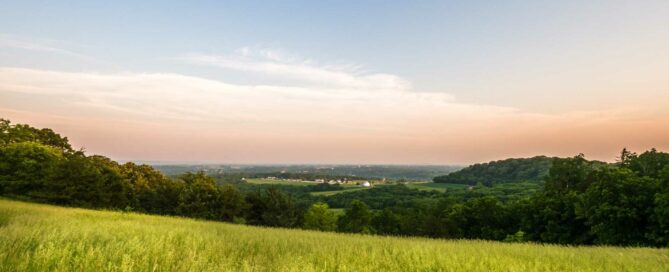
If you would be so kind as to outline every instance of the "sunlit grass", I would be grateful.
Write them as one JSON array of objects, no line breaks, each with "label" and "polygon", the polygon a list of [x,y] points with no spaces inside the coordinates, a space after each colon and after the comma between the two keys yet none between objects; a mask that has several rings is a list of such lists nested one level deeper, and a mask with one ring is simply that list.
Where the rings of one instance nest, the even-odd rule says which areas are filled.
[{"label": "sunlit grass", "polygon": [[4,200],[0,200],[0,271],[669,271],[669,249],[598,247],[569,247],[529,244],[510,244],[480,241],[452,241],[417,238],[401,238],[330,233],[296,230],[253,227],[180,218],[152,216],[138,214],[66,208]]}]

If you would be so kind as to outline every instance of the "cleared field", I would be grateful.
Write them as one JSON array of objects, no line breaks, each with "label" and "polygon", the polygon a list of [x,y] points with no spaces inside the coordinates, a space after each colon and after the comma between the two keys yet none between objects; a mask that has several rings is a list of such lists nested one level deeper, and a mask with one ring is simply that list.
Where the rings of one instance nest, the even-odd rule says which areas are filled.
[{"label": "cleared field", "polygon": [[464,189],[468,187],[468,185],[460,184],[439,183],[429,182],[413,182],[411,183],[407,183],[406,186],[410,188],[429,191],[430,190],[444,192],[448,189]]},{"label": "cleared field", "polygon": [[287,180],[259,179],[247,179],[246,182],[252,184],[263,184],[284,185],[305,186],[306,186],[319,184],[318,183],[305,181],[291,181]]},{"label": "cleared field", "polygon": [[66,208],[4,200],[0,200],[0,271],[669,271],[669,249],[598,247],[569,247],[529,244],[510,244],[480,241],[452,241],[415,238],[403,238],[327,233],[297,230],[263,228],[169,217],[151,216],[139,214]]},{"label": "cleared field", "polygon": [[[252,184],[261,184],[280,185],[303,186],[316,185],[319,183],[304,181],[294,181],[284,180],[262,179],[247,179],[246,182]],[[341,193],[354,191],[366,189],[369,189],[369,187],[362,187],[357,185],[349,184],[340,184],[339,186],[343,187],[343,190],[324,191],[314,192],[309,193],[315,196],[329,196]]]},{"label": "cleared field", "polygon": [[[469,185],[457,184],[438,183],[428,182],[412,182],[404,184],[409,188],[421,190],[426,191],[435,191],[444,192],[448,189],[466,189]],[[351,186],[344,189],[346,190],[329,191],[317,192],[313,192],[310,194],[317,196],[329,196],[337,194],[342,193],[373,188],[373,187],[366,187],[354,186],[348,185]],[[386,186],[388,185],[378,184],[374,187],[380,186]]]},{"label": "cleared field", "polygon": [[338,216],[341,216],[345,214],[345,209],[341,208],[330,208],[329,210],[333,212]]},{"label": "cleared field", "polygon": [[351,186],[346,186],[343,190],[325,191],[316,192],[312,192],[309,194],[316,196],[331,196],[337,194],[355,191],[368,189],[371,187]]}]

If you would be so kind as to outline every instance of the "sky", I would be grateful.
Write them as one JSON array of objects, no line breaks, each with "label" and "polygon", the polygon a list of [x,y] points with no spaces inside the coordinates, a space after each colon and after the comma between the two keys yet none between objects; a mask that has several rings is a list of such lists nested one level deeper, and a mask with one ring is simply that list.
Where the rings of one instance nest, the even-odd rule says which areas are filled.
[{"label": "sky", "polygon": [[49,127],[68,137],[75,147],[119,160],[177,162],[240,163],[461,164],[535,155],[572,156],[582,153],[591,159],[614,161],[623,146],[639,152],[653,147],[669,152],[669,1],[204,1],[0,1],[0,117],[39,127]]}]

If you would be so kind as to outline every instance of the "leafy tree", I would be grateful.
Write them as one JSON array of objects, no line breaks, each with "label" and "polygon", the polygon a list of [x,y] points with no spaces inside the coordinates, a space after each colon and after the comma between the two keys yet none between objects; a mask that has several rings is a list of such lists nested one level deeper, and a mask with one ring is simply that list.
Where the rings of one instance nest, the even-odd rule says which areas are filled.
[{"label": "leafy tree", "polygon": [[214,208],[217,209],[219,213],[217,217],[220,220],[231,222],[243,218],[245,210],[247,207],[243,194],[235,187],[231,185],[225,185],[218,188],[218,197],[217,206]]},{"label": "leafy tree", "polygon": [[51,192],[47,197],[50,202],[62,204],[89,207],[123,208],[127,206],[126,190],[130,189],[124,182],[116,164],[110,160],[102,157],[87,157],[81,152],[77,152],[66,156],[67,158],[60,167],[54,180],[48,184],[48,192]]},{"label": "leafy tree", "polygon": [[576,214],[576,204],[581,201],[580,195],[574,192],[556,196],[542,192],[531,198],[523,208],[516,211],[523,214],[522,229],[525,233],[528,240],[562,244],[591,244],[593,239],[586,224],[585,219]]},{"label": "leafy tree", "polygon": [[120,165],[116,162],[104,156],[95,155],[85,158],[92,164],[92,168],[97,170],[98,174],[98,178],[92,181],[98,190],[98,204],[95,205],[99,207],[123,208],[129,205],[128,194],[132,189],[130,183],[121,176]]},{"label": "leafy tree", "polygon": [[335,231],[337,224],[337,216],[331,211],[326,203],[319,202],[313,204],[307,211],[304,216],[303,228],[308,229],[326,231]]},{"label": "leafy tree", "polygon": [[609,168],[596,171],[592,176],[593,182],[582,197],[580,211],[595,238],[595,242],[599,244],[624,245],[639,245],[648,244],[645,234],[648,226],[648,221],[653,211],[655,192],[657,188],[656,180],[646,177],[638,177],[632,171],[622,168]]},{"label": "leafy tree", "polygon": [[635,160],[638,156],[636,153],[630,151],[626,148],[623,148],[623,149],[619,158],[618,164],[623,167],[629,168],[629,167],[634,159]]},{"label": "leafy tree", "polygon": [[435,204],[430,202],[426,202],[422,203],[421,207],[417,207],[418,210],[423,210],[421,220],[422,226],[416,230],[420,230],[421,234],[432,237],[456,238],[460,238],[464,237],[462,230],[450,217],[454,211],[462,209],[464,207],[456,199],[447,195],[447,198],[441,200]]},{"label": "leafy tree", "polygon": [[350,205],[351,201],[355,200],[359,200],[365,203],[370,203],[370,208],[382,210],[387,207],[405,207],[418,199],[437,199],[442,197],[445,195],[437,191],[427,191],[415,189],[411,189],[404,185],[389,185],[387,186],[378,186],[370,189],[353,191],[339,194],[320,199],[321,201],[326,202],[332,207],[344,208]]},{"label": "leafy tree", "polygon": [[196,173],[186,173],[180,176],[180,179],[185,185],[179,197],[179,205],[177,208],[177,212],[181,215],[207,219],[217,219],[217,212],[214,208],[218,199],[218,191],[214,179],[208,176],[204,172],[200,171]]},{"label": "leafy tree", "polygon": [[658,185],[658,191],[655,195],[653,213],[650,221],[651,228],[647,236],[657,245],[665,246],[669,245],[669,165],[666,165],[660,173],[660,177]]},{"label": "leafy tree", "polygon": [[64,158],[62,152],[57,148],[34,142],[18,142],[0,146],[0,193],[14,195],[22,195],[35,196],[40,194],[43,190],[45,185],[52,180]]},{"label": "leafy tree", "polygon": [[591,164],[584,158],[583,154],[581,154],[572,158],[560,159],[555,159],[553,164],[546,179],[545,188],[546,192],[550,194],[557,195],[565,194],[571,192],[571,191],[582,192],[589,186],[588,175],[594,170]]},{"label": "leafy tree", "polygon": [[516,234],[510,235],[512,234],[507,235],[505,239],[502,241],[507,242],[513,243],[524,242],[525,240],[525,233],[522,231],[520,230],[515,233]]},{"label": "leafy tree", "polygon": [[176,182],[166,179],[160,179],[152,189],[151,195],[147,199],[141,207],[148,212],[153,213],[167,215],[174,215],[178,214],[179,200],[182,191],[185,190],[185,184],[180,182]]},{"label": "leafy tree", "polygon": [[74,152],[66,137],[62,137],[49,128],[38,129],[24,124],[11,125],[11,121],[0,118],[0,145],[5,145],[13,143],[30,142],[34,142],[58,148],[66,152]]},{"label": "leafy tree", "polygon": [[435,177],[433,180],[438,183],[452,183],[474,185],[480,183],[486,186],[491,186],[495,184],[502,183],[527,181],[540,182],[547,174],[552,164],[553,158],[541,156],[531,158],[509,159],[479,164],[472,165],[458,171],[452,172],[447,175]]},{"label": "leafy tree", "polygon": [[497,199],[490,196],[469,200],[463,205],[456,205],[448,214],[448,221],[454,223],[459,227],[464,238],[476,239],[503,240],[514,227],[505,219],[509,218],[505,209]]},{"label": "leafy tree", "polygon": [[261,225],[281,227],[291,227],[295,225],[297,221],[298,214],[291,198],[275,188],[270,188],[262,192],[254,192],[247,195],[246,201],[249,205],[246,218],[248,223],[257,225]]},{"label": "leafy tree", "polygon": [[430,213],[429,211],[432,204],[430,201],[426,201],[416,200],[415,202],[406,207],[399,208],[395,206],[393,212],[400,216],[400,228],[399,235],[415,235],[426,236],[430,235],[430,226],[425,222],[429,222]]},{"label": "leafy tree", "polygon": [[357,200],[351,201],[350,207],[345,210],[345,214],[339,218],[338,225],[338,231],[345,232],[359,233],[363,233],[370,234],[375,232],[372,226],[371,227],[372,214],[368,206],[364,203]]},{"label": "leafy tree", "polygon": [[572,158],[555,159],[546,179],[544,191],[532,197],[518,212],[523,214],[523,230],[529,240],[563,244],[587,244],[592,242],[593,238],[586,223],[585,219],[577,214],[576,209],[582,198],[581,194],[586,190],[591,182],[588,178],[593,171],[595,166],[584,159],[583,155],[579,155]]},{"label": "leafy tree", "polygon": [[396,214],[391,209],[387,208],[372,218],[372,225],[378,234],[393,235],[397,235],[401,233],[402,227],[402,221],[400,215]]},{"label": "leafy tree", "polygon": [[129,208],[139,211],[162,214],[174,214],[177,202],[164,199],[165,198],[174,199],[178,199],[178,194],[170,193],[165,190],[160,190],[166,187],[172,187],[171,184],[176,184],[168,179],[164,175],[148,165],[137,165],[131,162],[120,165],[120,171],[125,181],[129,184],[130,188],[128,192],[129,204]]},{"label": "leafy tree", "polygon": [[647,176],[653,178],[658,178],[662,170],[665,166],[669,165],[669,153],[659,152],[654,148],[637,156],[631,156],[627,161],[627,168],[631,169],[636,173],[641,176]]}]

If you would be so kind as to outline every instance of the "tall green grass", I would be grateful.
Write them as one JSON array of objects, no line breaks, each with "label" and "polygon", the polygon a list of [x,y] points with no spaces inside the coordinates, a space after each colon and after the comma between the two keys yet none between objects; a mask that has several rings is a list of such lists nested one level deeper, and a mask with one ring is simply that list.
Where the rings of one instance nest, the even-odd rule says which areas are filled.
[{"label": "tall green grass", "polygon": [[139,214],[66,208],[4,200],[0,200],[0,271],[669,271],[669,249],[598,247],[569,247],[529,244],[510,244],[480,241],[457,241],[369,236],[255,227]]}]

